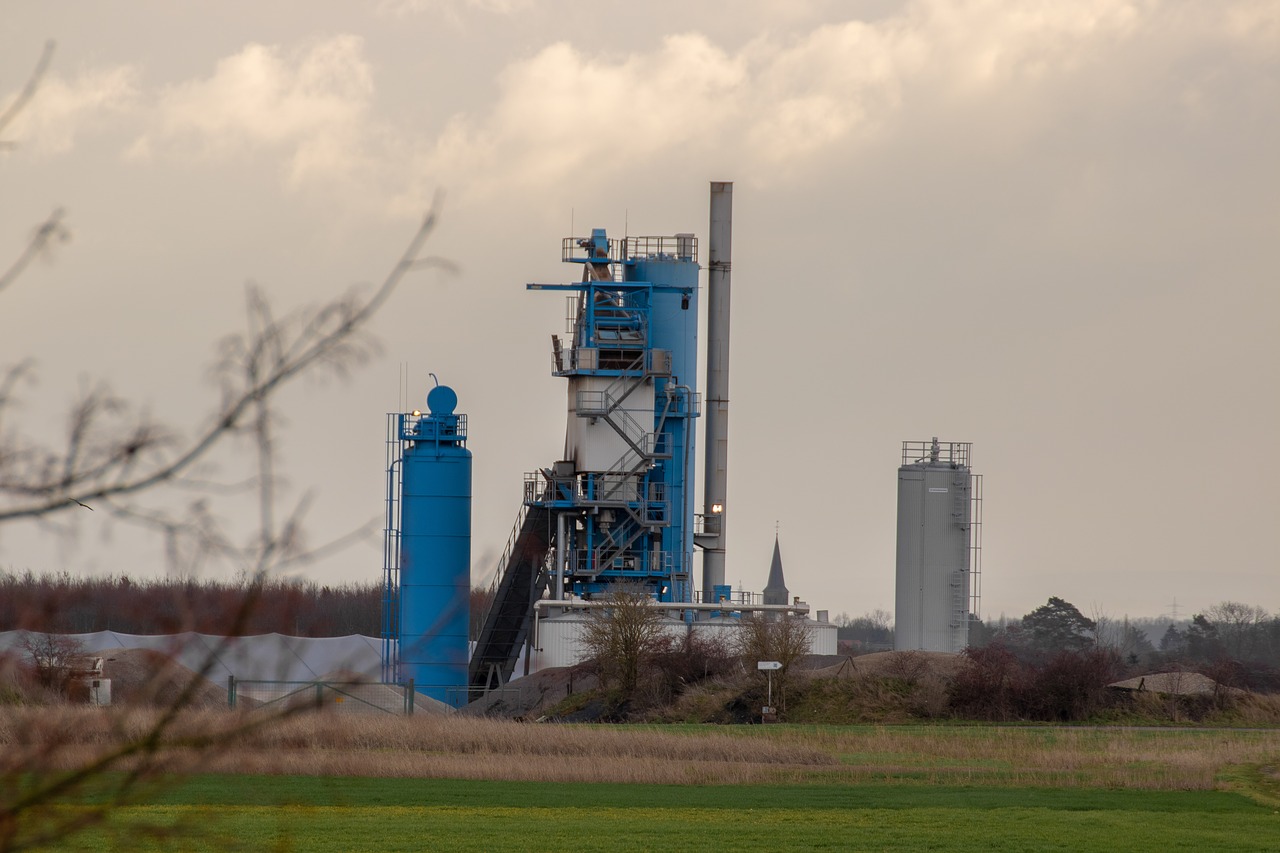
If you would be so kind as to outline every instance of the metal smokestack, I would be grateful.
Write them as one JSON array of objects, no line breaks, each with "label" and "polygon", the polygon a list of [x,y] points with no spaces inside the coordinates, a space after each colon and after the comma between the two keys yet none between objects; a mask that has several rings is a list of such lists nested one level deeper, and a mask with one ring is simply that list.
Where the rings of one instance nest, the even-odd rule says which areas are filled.
[{"label": "metal smokestack", "polygon": [[704,493],[704,536],[698,538],[703,547],[703,601],[713,602],[715,587],[724,585],[726,544],[730,320],[732,223],[732,182],[712,182],[710,189],[710,220],[706,407],[706,434]]}]

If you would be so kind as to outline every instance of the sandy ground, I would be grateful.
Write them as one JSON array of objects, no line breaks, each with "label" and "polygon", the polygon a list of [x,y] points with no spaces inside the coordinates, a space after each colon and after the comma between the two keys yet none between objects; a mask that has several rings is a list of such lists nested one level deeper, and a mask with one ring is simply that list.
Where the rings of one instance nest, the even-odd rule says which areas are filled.
[{"label": "sandy ground", "polygon": [[463,715],[524,719],[537,719],[548,709],[574,693],[593,689],[598,686],[598,679],[584,667],[580,665],[572,667],[557,667],[547,668],[511,682],[506,686],[472,702],[460,710]]}]

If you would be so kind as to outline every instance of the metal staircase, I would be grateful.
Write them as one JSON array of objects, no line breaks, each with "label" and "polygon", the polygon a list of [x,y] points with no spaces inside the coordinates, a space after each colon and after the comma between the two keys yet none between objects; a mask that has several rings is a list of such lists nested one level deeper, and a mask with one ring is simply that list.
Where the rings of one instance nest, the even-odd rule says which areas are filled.
[{"label": "metal staircase", "polygon": [[535,602],[543,595],[548,583],[546,564],[553,537],[551,512],[543,506],[522,506],[492,587],[493,598],[484,620],[469,666],[469,684],[473,695],[503,685],[511,677],[520,649],[529,633]]}]

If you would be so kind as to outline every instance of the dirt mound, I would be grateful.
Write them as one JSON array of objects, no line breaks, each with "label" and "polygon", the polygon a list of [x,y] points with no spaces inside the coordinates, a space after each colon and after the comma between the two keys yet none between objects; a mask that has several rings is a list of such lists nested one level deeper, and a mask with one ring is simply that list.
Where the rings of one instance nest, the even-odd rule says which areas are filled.
[{"label": "dirt mound", "polygon": [[805,674],[815,678],[854,678],[864,676],[897,677],[913,681],[925,676],[931,676],[948,681],[956,675],[963,663],[963,656],[941,652],[912,651],[890,652],[879,652],[861,656],[839,658],[837,662],[812,669]]},{"label": "dirt mound", "polygon": [[549,709],[575,693],[595,689],[599,680],[582,666],[546,668],[530,675],[517,679],[460,709],[459,713],[464,715],[523,719],[536,719]]},{"label": "dirt mound", "polygon": [[197,709],[225,708],[228,704],[227,689],[201,677],[163,653],[144,649],[115,649],[103,653],[103,677],[111,680],[112,703],[118,705],[166,707],[177,701],[194,678],[198,680],[186,706]]}]

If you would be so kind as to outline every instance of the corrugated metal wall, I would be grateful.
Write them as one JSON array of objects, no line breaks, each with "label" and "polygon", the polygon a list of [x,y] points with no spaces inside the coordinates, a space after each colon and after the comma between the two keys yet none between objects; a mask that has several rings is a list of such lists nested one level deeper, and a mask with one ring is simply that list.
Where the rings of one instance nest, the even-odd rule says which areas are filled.
[{"label": "corrugated metal wall", "polygon": [[895,649],[959,652],[967,645],[970,552],[971,474],[969,468],[925,462],[899,467],[895,636]]}]

